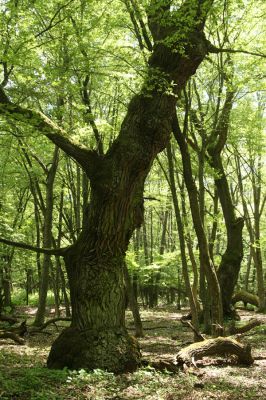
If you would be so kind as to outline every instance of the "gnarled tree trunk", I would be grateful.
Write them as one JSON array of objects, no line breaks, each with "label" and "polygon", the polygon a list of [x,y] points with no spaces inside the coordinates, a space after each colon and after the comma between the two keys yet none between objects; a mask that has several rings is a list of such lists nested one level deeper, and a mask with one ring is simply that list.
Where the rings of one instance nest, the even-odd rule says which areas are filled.
[{"label": "gnarled tree trunk", "polygon": [[144,182],[156,155],[166,147],[172,128],[172,117],[175,111],[177,94],[183,89],[188,80],[196,71],[208,52],[209,44],[204,35],[203,30],[207,14],[212,4],[213,0],[185,0],[177,10],[170,11],[171,1],[152,0],[149,10],[149,26],[155,43],[149,61],[146,80],[140,93],[133,98],[129,104],[127,113],[121,127],[120,133],[105,155],[77,146],[64,132],[45,116],[32,110],[26,110],[12,103],[0,87],[0,112],[31,124],[45,135],[79,163],[91,181],[91,196],[83,229],[76,243],[65,251],[64,255],[70,286],[72,309],[72,320],[71,327],[66,329],[53,344],[48,360],[48,368],[100,368],[116,372],[136,369],[141,356],[137,344],[127,333],[125,327],[125,293],[123,275],[124,258],[132,232],[143,222],[143,198]]}]

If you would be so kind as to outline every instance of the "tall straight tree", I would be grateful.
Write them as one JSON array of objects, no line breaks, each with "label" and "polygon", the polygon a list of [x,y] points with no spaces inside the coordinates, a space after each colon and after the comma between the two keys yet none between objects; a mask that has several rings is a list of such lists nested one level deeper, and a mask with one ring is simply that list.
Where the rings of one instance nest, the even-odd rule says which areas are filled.
[{"label": "tall straight tree", "polygon": [[12,93],[8,87],[4,88],[7,78],[0,88],[0,114],[20,124],[26,124],[43,134],[67,154],[77,161],[90,180],[91,188],[90,201],[81,233],[74,245],[62,250],[43,249],[43,252],[61,254],[65,260],[71,293],[72,315],[72,325],[63,331],[53,344],[48,360],[48,368],[101,368],[116,372],[135,369],[140,361],[140,354],[137,343],[129,336],[125,328],[125,295],[123,273],[125,254],[133,231],[143,223],[143,191],[145,179],[157,154],[164,149],[168,142],[172,128],[172,117],[175,112],[177,96],[204,59],[210,48],[203,31],[206,19],[212,5],[213,0],[184,0],[180,6],[172,8],[170,0],[152,0],[147,11],[149,29],[154,42],[148,65],[145,81],[139,94],[135,95],[130,102],[118,136],[105,154],[82,147],[74,142],[63,128],[58,126],[45,115],[33,108],[25,108],[12,100]]}]

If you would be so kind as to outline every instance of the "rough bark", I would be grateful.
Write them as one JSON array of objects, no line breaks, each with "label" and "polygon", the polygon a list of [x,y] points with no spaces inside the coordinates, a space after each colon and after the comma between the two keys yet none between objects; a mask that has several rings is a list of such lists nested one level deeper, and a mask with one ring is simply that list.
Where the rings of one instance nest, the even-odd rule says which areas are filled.
[{"label": "rough bark", "polygon": [[[89,254],[83,261],[83,265],[79,259],[75,265],[65,259],[69,278],[72,303],[72,320],[71,327],[64,330],[54,343],[48,358],[47,365],[51,368],[62,368],[66,366],[73,369],[84,368],[93,369],[98,368],[107,369],[117,373],[127,370],[128,371],[134,370],[140,362],[140,354],[137,342],[127,334],[125,326],[125,303],[123,257],[118,257],[111,262],[108,257],[102,260],[100,265],[93,260],[89,260]],[[71,254],[70,258],[78,255]]]}]

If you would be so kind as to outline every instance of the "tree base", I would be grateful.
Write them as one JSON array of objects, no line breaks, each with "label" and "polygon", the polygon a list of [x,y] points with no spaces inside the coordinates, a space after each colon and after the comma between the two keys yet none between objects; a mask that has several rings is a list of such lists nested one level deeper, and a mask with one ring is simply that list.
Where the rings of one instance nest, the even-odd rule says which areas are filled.
[{"label": "tree base", "polygon": [[233,306],[231,304],[223,307],[223,312],[224,320],[232,320],[239,321],[241,319],[239,315]]},{"label": "tree base", "polygon": [[94,331],[92,330],[80,331],[76,328],[70,327],[63,331],[53,344],[48,357],[47,364],[48,368],[55,369],[62,369],[65,367],[76,370],[81,368],[89,370],[97,369],[101,369],[116,373],[131,372],[137,369],[141,361],[141,356],[138,343],[136,339],[128,334],[125,329]]}]

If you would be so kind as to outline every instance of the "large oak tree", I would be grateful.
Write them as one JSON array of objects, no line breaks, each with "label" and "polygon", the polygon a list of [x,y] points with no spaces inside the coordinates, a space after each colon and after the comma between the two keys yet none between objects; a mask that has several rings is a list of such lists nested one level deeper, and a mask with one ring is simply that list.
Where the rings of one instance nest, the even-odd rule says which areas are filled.
[{"label": "large oak tree", "polygon": [[123,273],[125,254],[133,231],[143,223],[143,193],[145,179],[157,154],[167,146],[172,129],[172,119],[176,111],[177,96],[197,69],[212,47],[204,35],[204,26],[213,2],[212,0],[186,0],[173,6],[170,0],[152,0],[147,8],[148,24],[152,41],[146,76],[139,92],[130,102],[118,136],[105,153],[80,146],[72,140],[64,129],[34,107],[29,108],[12,99],[12,84],[6,87],[9,71],[4,63],[5,77],[0,88],[0,114],[15,123],[28,125],[44,135],[80,165],[90,181],[91,189],[90,201],[87,209],[82,231],[74,245],[61,250],[42,250],[47,253],[64,256],[70,286],[72,310],[72,325],[63,331],[53,344],[48,360],[48,368],[101,368],[117,372],[136,368],[140,360],[140,354],[137,342],[130,337],[125,328],[125,295]]}]

